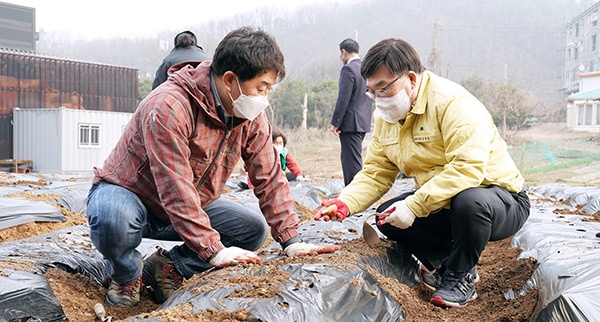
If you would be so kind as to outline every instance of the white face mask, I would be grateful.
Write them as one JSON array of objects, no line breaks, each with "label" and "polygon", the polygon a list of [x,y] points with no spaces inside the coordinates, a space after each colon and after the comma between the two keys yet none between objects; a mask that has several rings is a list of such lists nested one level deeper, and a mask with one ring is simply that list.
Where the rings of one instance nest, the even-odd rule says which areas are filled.
[{"label": "white face mask", "polygon": [[278,153],[281,153],[283,148],[283,145],[279,145],[275,144],[273,145],[275,149]]},{"label": "white face mask", "polygon": [[234,116],[252,121],[254,119],[262,112],[264,111],[269,104],[267,96],[250,96],[243,94],[240,86],[239,79],[236,78],[238,86],[240,92],[240,96],[234,101],[230,93],[228,93],[233,102],[233,112]]},{"label": "white face mask", "polygon": [[403,88],[395,95],[391,97],[375,97],[375,101],[376,111],[382,119],[389,123],[395,123],[406,118],[411,107],[410,99],[403,86]]}]

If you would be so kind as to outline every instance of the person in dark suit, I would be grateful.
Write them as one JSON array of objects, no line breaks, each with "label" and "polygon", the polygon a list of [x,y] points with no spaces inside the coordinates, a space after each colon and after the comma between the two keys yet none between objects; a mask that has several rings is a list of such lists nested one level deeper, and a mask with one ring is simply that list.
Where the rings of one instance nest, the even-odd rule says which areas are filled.
[{"label": "person in dark suit", "polygon": [[176,35],[174,39],[174,48],[163,60],[156,72],[155,78],[152,85],[152,89],[154,89],[167,80],[169,68],[180,63],[187,62],[201,62],[205,60],[210,60],[211,58],[203,49],[203,48],[197,45],[197,40],[195,34],[188,30],[186,30]]},{"label": "person in dark suit", "polygon": [[331,130],[335,135],[339,136],[341,147],[341,159],[344,182],[345,186],[349,184],[357,173],[362,169],[362,143],[366,133],[371,130],[372,101],[369,97],[365,95],[366,85],[364,78],[360,75],[361,60],[358,54],[359,50],[359,43],[353,39],[348,38],[342,41],[339,46],[340,52],[340,57],[344,64],[340,72],[339,85],[339,90],[335,108],[331,121]]}]

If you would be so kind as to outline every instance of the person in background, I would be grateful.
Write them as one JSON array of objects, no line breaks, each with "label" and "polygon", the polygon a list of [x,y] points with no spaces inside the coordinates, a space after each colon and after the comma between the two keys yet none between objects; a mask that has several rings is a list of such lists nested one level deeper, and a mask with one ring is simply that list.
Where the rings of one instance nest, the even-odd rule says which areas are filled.
[{"label": "person in background", "polygon": [[153,90],[165,81],[168,77],[168,72],[171,67],[184,62],[200,62],[211,59],[209,55],[203,50],[203,48],[197,45],[197,40],[195,34],[188,30],[186,30],[176,35],[174,39],[174,47],[170,53],[164,58],[161,64],[156,71],[155,78],[152,85]]},{"label": "person in background", "polygon": [[305,178],[300,168],[293,158],[289,152],[286,147],[287,143],[287,138],[280,132],[276,132],[272,134],[273,144],[275,149],[279,154],[282,169],[285,173],[288,181],[305,181]]},{"label": "person in background", "polygon": [[[272,87],[285,76],[284,57],[274,38],[266,32],[248,26],[229,32],[216,48],[213,60],[187,65],[172,73],[167,81],[149,94],[140,104],[121,137],[101,168],[95,168],[86,211],[92,243],[104,257],[110,279],[105,301],[110,305],[133,306],[139,302],[142,283],[152,292],[156,302],[161,303],[182,285],[182,280],[206,270],[244,263],[261,263],[262,259],[254,252],[266,241],[269,230],[287,256],[313,255],[338,250],[338,245],[315,245],[301,241],[298,232],[298,216],[294,211],[289,185],[279,165],[272,143],[271,128],[264,111],[268,104],[268,94]],[[262,214],[234,201],[220,197],[225,185],[240,157],[247,168]],[[168,250],[160,248],[145,260],[136,249],[144,238],[184,242]]]},{"label": "person in background", "polygon": [[400,171],[414,178],[416,190],[401,194],[377,206],[378,218],[377,227],[388,239],[398,243],[414,255],[429,272],[422,272],[421,283],[432,291],[431,304],[444,307],[462,307],[477,298],[475,285],[479,279],[476,266],[480,256],[489,241],[501,240],[513,236],[523,225],[529,216],[530,206],[523,177],[508,152],[507,147],[485,106],[460,85],[425,70],[415,49],[405,40],[390,38],[379,42],[369,49],[361,67],[361,73],[367,83],[367,95],[375,100],[375,126],[363,168],[349,185],[344,188],[337,198],[322,201],[323,208],[316,214],[315,219],[343,220],[346,216],[363,211],[389,191]]},{"label": "person in background", "polygon": [[364,95],[366,87],[364,78],[360,74],[361,60],[358,54],[359,50],[359,46],[358,42],[349,38],[344,40],[339,44],[340,54],[340,58],[344,64],[340,72],[338,96],[331,121],[331,130],[335,135],[339,136],[341,147],[341,152],[340,157],[345,185],[349,184],[362,167],[362,143],[366,133],[371,130],[372,99]]},{"label": "person in background", "polygon": [[[280,132],[276,132],[272,134],[273,145],[279,156],[282,170],[286,175],[287,181],[296,181],[296,180],[301,182],[306,180],[300,168],[293,158],[289,152],[286,147],[287,141],[286,137]],[[247,182],[248,183],[240,182],[239,186],[243,189],[253,189],[253,185],[251,183],[249,178]],[[291,171],[286,171],[287,168]]]}]

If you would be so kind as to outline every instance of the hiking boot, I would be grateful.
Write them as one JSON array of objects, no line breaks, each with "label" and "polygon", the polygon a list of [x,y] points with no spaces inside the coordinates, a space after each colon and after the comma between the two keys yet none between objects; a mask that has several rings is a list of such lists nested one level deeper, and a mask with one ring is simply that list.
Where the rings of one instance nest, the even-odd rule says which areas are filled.
[{"label": "hiking boot", "polygon": [[473,269],[463,273],[453,272],[447,269],[443,274],[441,286],[435,291],[430,301],[433,305],[444,307],[463,307],[477,298],[477,294],[475,290],[475,282],[476,276],[471,273]]},{"label": "hiking boot", "polygon": [[[421,281],[423,285],[428,289],[432,291],[435,291],[442,286],[442,279],[443,275],[446,270],[445,264],[438,269],[431,273],[423,273],[421,277]],[[475,280],[474,283],[477,284],[480,279],[479,274],[478,276],[476,265],[468,272],[475,276]]]},{"label": "hiking boot", "polygon": [[111,279],[109,287],[107,291],[105,300],[108,305],[117,306],[127,306],[131,307],[136,305],[140,300],[140,296],[142,284],[142,276],[133,281],[128,283],[119,284],[115,281]]},{"label": "hiking boot", "polygon": [[160,248],[144,261],[143,272],[143,282],[150,292],[156,303],[161,304],[175,292],[178,289],[182,286],[183,278],[177,271],[172,260],[171,260],[167,251],[161,248]]}]

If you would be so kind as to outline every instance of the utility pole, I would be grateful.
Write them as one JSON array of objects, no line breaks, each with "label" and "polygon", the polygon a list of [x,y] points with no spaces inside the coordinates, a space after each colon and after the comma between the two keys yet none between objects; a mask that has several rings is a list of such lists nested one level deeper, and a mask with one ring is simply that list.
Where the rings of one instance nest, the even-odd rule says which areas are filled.
[{"label": "utility pole", "polygon": [[[501,132],[502,130],[502,136],[506,139],[508,134],[507,121],[507,109],[510,107],[503,104],[500,105],[503,107],[502,112],[503,119],[502,122],[502,127]],[[503,91],[508,94],[507,86],[508,88],[508,65],[506,61],[505,59],[504,70],[504,86]]]},{"label": "utility pole", "polygon": [[302,121],[301,128],[305,130],[307,129],[307,114],[308,110],[307,105],[307,93],[304,94],[303,107],[303,117]]},{"label": "utility pole", "polygon": [[441,49],[439,48],[438,41],[439,35],[440,25],[438,21],[433,21],[433,40],[432,49],[430,54],[428,63],[429,63],[428,69],[436,74],[441,75]]},{"label": "utility pole", "polygon": [[505,59],[504,68],[504,85],[507,86],[508,84],[508,64],[506,60]]}]

